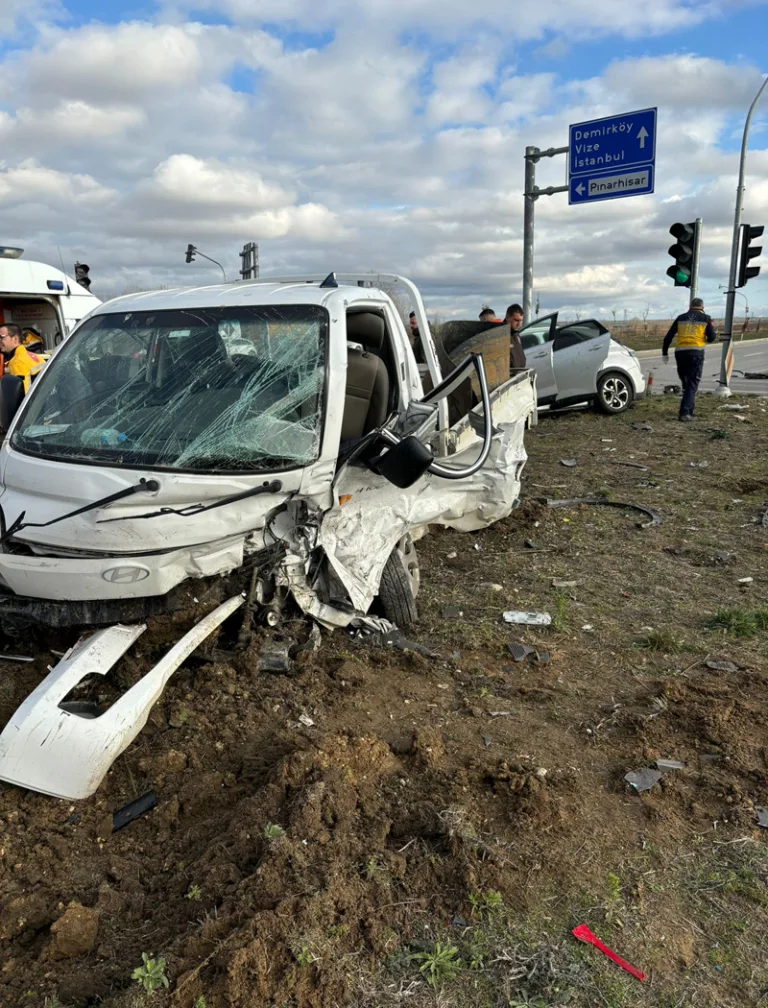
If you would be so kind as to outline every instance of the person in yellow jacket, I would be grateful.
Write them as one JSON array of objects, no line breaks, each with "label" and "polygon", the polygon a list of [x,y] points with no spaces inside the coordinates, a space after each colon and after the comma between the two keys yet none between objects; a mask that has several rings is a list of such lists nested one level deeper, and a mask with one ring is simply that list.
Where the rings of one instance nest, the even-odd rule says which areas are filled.
[{"label": "person in yellow jacket", "polygon": [[21,345],[22,331],[18,325],[12,323],[0,324],[0,354],[2,354],[2,373],[23,377],[25,395],[28,391],[32,377],[40,371],[44,362],[38,355],[29,351],[25,346]]}]

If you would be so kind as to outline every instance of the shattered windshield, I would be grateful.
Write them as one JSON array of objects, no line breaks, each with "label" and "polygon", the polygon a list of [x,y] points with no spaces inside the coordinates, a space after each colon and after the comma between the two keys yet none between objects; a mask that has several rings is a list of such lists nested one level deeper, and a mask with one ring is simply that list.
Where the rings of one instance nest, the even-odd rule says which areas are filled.
[{"label": "shattered windshield", "polygon": [[196,471],[245,471],[303,466],[317,459],[321,433],[328,315],[319,305],[214,308],[102,314],[86,321],[33,386],[29,403],[11,441],[14,448],[51,459]]}]

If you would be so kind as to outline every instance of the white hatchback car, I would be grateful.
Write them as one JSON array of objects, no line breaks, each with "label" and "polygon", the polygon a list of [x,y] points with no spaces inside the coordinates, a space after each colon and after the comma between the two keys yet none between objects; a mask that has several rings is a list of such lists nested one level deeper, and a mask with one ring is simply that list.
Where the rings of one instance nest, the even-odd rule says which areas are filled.
[{"label": "white hatchback car", "polygon": [[591,403],[607,414],[621,413],[634,402],[646,396],[646,382],[634,351],[614,341],[608,329],[595,319],[565,323],[559,326],[557,312],[531,322],[519,331],[528,367],[535,372],[537,380],[537,408],[555,409]]}]

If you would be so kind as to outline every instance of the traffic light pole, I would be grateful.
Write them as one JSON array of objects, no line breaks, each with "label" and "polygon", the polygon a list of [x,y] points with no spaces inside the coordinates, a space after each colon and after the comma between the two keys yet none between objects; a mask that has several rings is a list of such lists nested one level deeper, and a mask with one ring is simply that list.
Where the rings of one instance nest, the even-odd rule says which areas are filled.
[{"label": "traffic light pole", "polygon": [[739,174],[736,198],[729,278],[726,300],[726,310],[722,337],[723,345],[719,383],[719,387],[714,394],[724,398],[732,395],[729,384],[733,363],[732,333],[735,308],[735,302],[740,236],[741,219],[743,207],[745,168],[749,131],[753,114],[768,84],[768,77],[766,77],[750,107],[745,122],[741,149]]},{"label": "traffic light pole", "polygon": [[543,157],[552,157],[559,154],[567,154],[570,147],[550,148],[543,151],[534,146],[527,146],[525,154],[524,215],[523,238],[523,324],[531,322],[533,314],[534,229],[534,212],[535,202],[541,195],[551,195],[569,190],[569,186],[549,187],[540,190],[535,184],[536,164]]},{"label": "traffic light pole", "polygon": [[703,222],[702,218],[696,218],[696,223],[691,276],[691,288],[690,299],[692,300],[698,296],[698,289],[700,255],[701,237]]}]

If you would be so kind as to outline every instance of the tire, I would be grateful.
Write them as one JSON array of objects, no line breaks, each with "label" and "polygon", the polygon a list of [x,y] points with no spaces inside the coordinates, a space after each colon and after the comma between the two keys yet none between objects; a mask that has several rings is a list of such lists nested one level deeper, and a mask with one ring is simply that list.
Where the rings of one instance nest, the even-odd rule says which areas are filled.
[{"label": "tire", "polygon": [[420,580],[418,560],[412,539],[408,535],[393,551],[388,559],[383,571],[379,588],[378,602],[383,615],[402,630],[409,630],[418,621],[418,613],[415,598],[419,588]]},{"label": "tire", "polygon": [[632,405],[634,398],[634,390],[630,379],[625,375],[619,372],[607,372],[598,379],[597,385],[596,406],[599,411],[609,415],[615,415],[623,412]]}]

